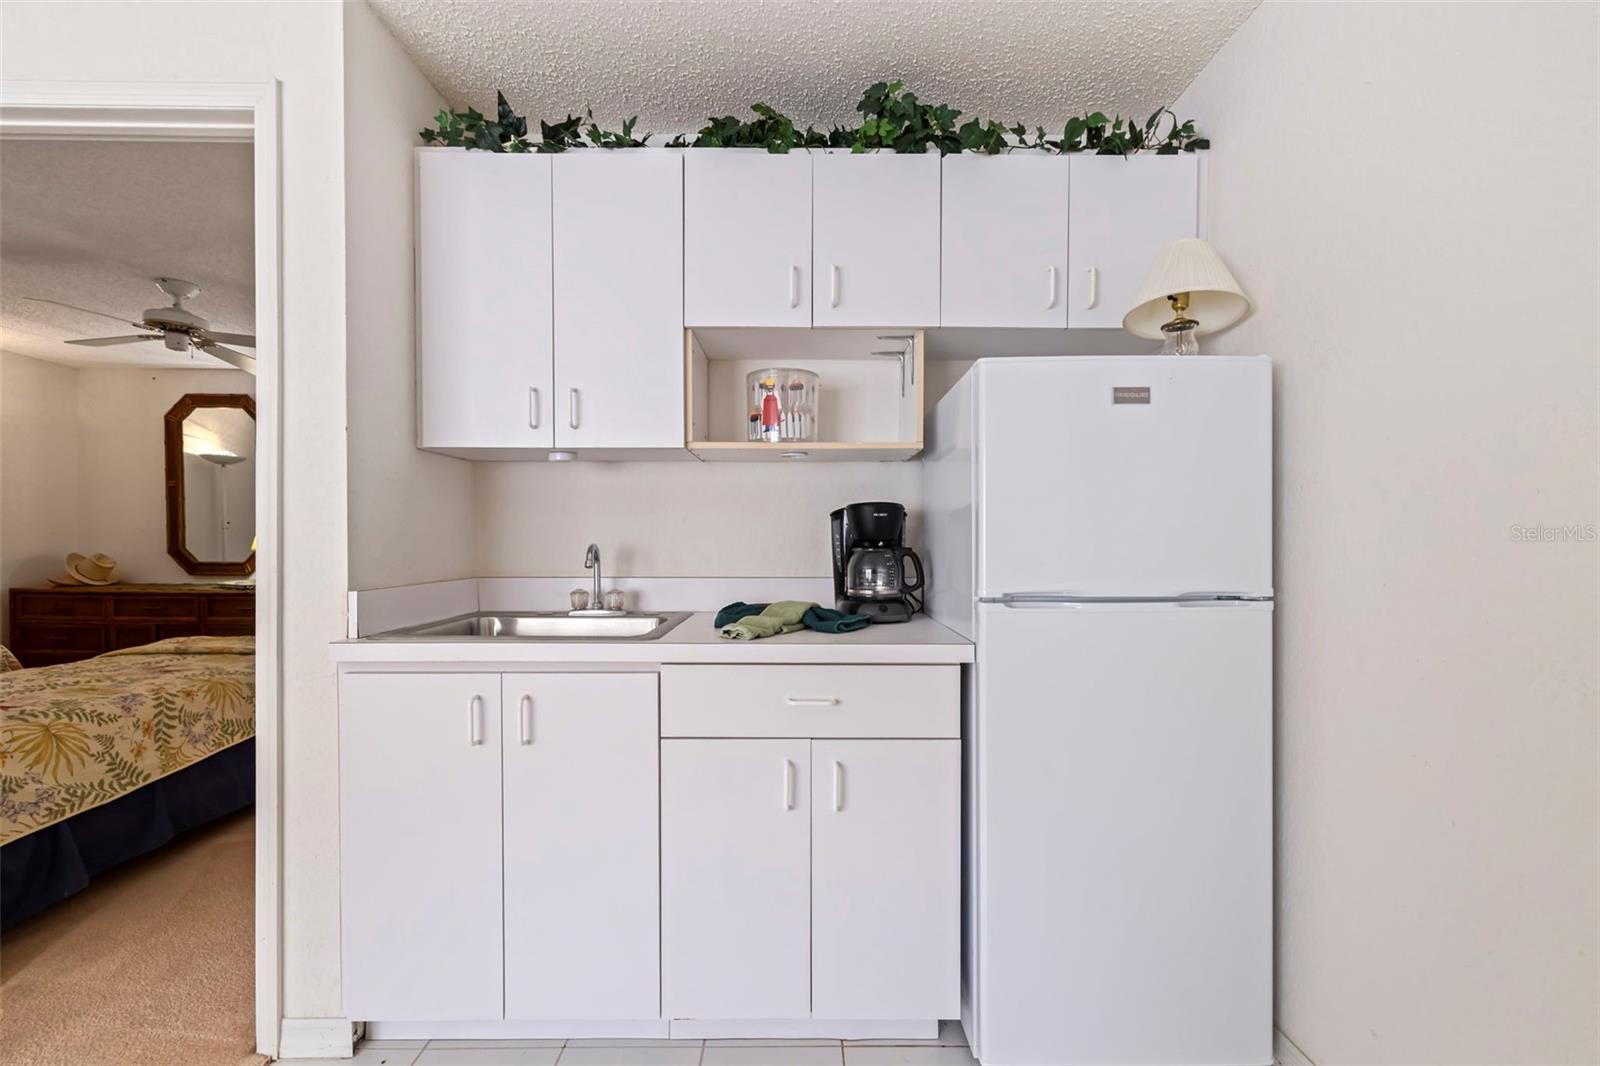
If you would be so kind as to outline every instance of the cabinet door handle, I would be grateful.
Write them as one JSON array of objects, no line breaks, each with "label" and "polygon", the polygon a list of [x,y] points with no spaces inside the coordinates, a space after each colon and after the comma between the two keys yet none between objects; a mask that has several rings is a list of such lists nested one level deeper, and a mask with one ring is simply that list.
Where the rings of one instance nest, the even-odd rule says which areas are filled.
[{"label": "cabinet door handle", "polygon": [[480,746],[483,742],[482,715],[483,700],[481,696],[474,695],[469,702],[469,745],[474,746]]},{"label": "cabinet door handle", "polygon": [[1098,301],[1098,270],[1094,266],[1087,269],[1089,288],[1088,298],[1086,308],[1093,309],[1096,305]]},{"label": "cabinet door handle", "polygon": [[1046,309],[1053,309],[1057,302],[1058,295],[1057,272],[1057,268],[1052,264],[1048,269],[1048,285]]},{"label": "cabinet door handle", "polygon": [[799,265],[792,265],[790,275],[790,300],[789,307],[798,309],[800,298],[800,287],[801,269]]},{"label": "cabinet door handle", "polygon": [[791,706],[837,706],[841,701],[836,697],[817,697],[787,696],[784,701]]},{"label": "cabinet door handle", "polygon": [[532,743],[533,735],[533,703],[531,695],[523,695],[520,700],[519,713],[519,737],[521,745],[528,745]]},{"label": "cabinet door handle", "polygon": [[840,760],[832,760],[832,792],[833,810],[840,813],[843,809],[844,769]]},{"label": "cabinet door handle", "polygon": [[576,430],[579,426],[579,391],[575,386],[569,389],[569,428]]},{"label": "cabinet door handle", "polygon": [[835,263],[831,268],[830,275],[830,306],[836,308],[840,305],[841,268]]},{"label": "cabinet door handle", "polygon": [[794,763],[788,759],[783,759],[783,781],[782,802],[784,811],[793,810],[795,805],[794,789],[795,785],[795,770]]},{"label": "cabinet door handle", "polygon": [[529,387],[529,427],[535,429],[539,428],[540,416],[540,396],[538,387]]}]

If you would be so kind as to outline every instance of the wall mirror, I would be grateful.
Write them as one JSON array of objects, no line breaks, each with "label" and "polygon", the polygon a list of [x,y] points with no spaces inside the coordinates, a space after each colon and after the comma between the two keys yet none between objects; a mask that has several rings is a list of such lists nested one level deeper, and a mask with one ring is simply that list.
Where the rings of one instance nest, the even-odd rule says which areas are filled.
[{"label": "wall mirror", "polygon": [[244,577],[253,573],[255,565],[255,404],[248,394],[186,394],[164,415],[167,552],[191,576]]}]

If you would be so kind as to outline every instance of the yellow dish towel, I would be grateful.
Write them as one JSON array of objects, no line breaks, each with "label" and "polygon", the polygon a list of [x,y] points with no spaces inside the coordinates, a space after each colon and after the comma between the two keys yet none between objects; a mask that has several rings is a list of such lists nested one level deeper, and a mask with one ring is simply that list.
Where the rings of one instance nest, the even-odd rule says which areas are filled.
[{"label": "yellow dish towel", "polygon": [[770,604],[758,614],[747,616],[722,627],[719,634],[725,639],[748,640],[764,638],[797,631],[805,627],[801,619],[815,604],[809,601],[781,601]]}]

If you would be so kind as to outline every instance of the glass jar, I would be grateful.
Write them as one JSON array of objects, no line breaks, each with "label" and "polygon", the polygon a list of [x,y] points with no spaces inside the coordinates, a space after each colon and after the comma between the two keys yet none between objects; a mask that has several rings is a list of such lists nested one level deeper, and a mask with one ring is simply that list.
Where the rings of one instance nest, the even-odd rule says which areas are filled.
[{"label": "glass jar", "polygon": [[798,368],[773,367],[754,371],[747,375],[747,440],[772,443],[813,442],[818,439],[818,404],[819,378],[816,373]]}]

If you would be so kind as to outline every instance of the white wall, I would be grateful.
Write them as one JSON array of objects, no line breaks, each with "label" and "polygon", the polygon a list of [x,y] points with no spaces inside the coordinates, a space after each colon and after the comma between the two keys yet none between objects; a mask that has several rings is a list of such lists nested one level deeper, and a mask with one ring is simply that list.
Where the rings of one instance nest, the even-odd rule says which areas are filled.
[{"label": "white wall", "polygon": [[479,572],[485,576],[540,576],[581,575],[586,544],[599,544],[608,576],[822,576],[830,574],[828,513],[833,509],[857,500],[886,499],[904,503],[915,511],[921,505],[917,465],[910,463],[834,463],[796,464],[671,462],[615,463],[585,461],[562,463],[477,463],[475,504]]},{"label": "white wall", "polygon": [[[880,499],[903,503],[910,511],[908,538],[916,546],[920,533],[921,484],[917,463],[702,463],[688,460],[676,462],[618,463],[588,462],[474,463],[474,511],[477,542],[476,571],[483,576],[582,576],[585,547],[592,541],[601,547],[606,573],[620,577],[821,577],[830,575],[828,512],[851,502]],[[943,358],[926,362],[925,408],[929,410],[971,363]]]},{"label": "white wall", "polygon": [[1279,1027],[1317,1063],[1597,1062],[1597,1031],[1597,553],[1594,541],[1520,542],[1513,527],[1597,522],[1596,9],[1593,5],[1265,4],[1211,62],[1175,106],[1211,135],[1210,236],[1259,307],[1252,319],[1211,343],[1211,351],[1268,352],[1277,359],[1278,1011]]},{"label": "white wall", "polygon": [[[474,563],[471,466],[465,462],[415,449],[414,295],[413,280],[413,153],[418,131],[444,103],[365,3],[348,4],[344,27],[345,91],[346,257],[349,493],[349,578],[353,589],[469,577]],[[463,225],[487,219],[493,205],[463,205]]]},{"label": "white wall", "polygon": [[[58,2],[0,4],[0,67],[8,80],[280,82],[281,104],[283,367],[283,781],[284,1012],[291,1017],[336,1017],[341,1013],[338,960],[338,826],[327,815],[337,805],[337,741],[334,672],[327,656],[327,642],[342,637],[347,579],[347,477],[345,435],[345,232],[342,8],[334,2],[197,4],[148,2],[120,4]],[[151,49],[129,45],[149,40],[158,27],[161,56],[181,56],[181,62],[153,62]]]},{"label": "white wall", "polygon": [[[76,431],[78,370],[0,350],[0,605],[0,611],[9,614],[9,591],[12,586],[38,584],[60,574],[65,553],[79,549],[78,438]],[[0,641],[9,638],[9,617]]]},{"label": "white wall", "polygon": [[182,582],[218,580],[191,576],[166,553],[164,415],[186,393],[255,394],[255,377],[239,370],[119,370],[86,368],[77,372],[76,432],[78,443],[79,530],[75,542],[62,550],[108,553],[118,560],[120,577],[129,581]]},{"label": "white wall", "polygon": [[[0,419],[6,444],[0,451],[0,504],[5,532],[0,533],[0,589],[43,582],[61,574],[64,556],[71,551],[108,553],[118,560],[120,578],[130,582],[183,582],[217,580],[190,576],[166,552],[164,415],[185,393],[202,392],[255,395],[255,377],[237,370],[158,370],[75,368],[4,351],[0,385]],[[253,509],[246,499],[233,517],[240,518]]]}]

